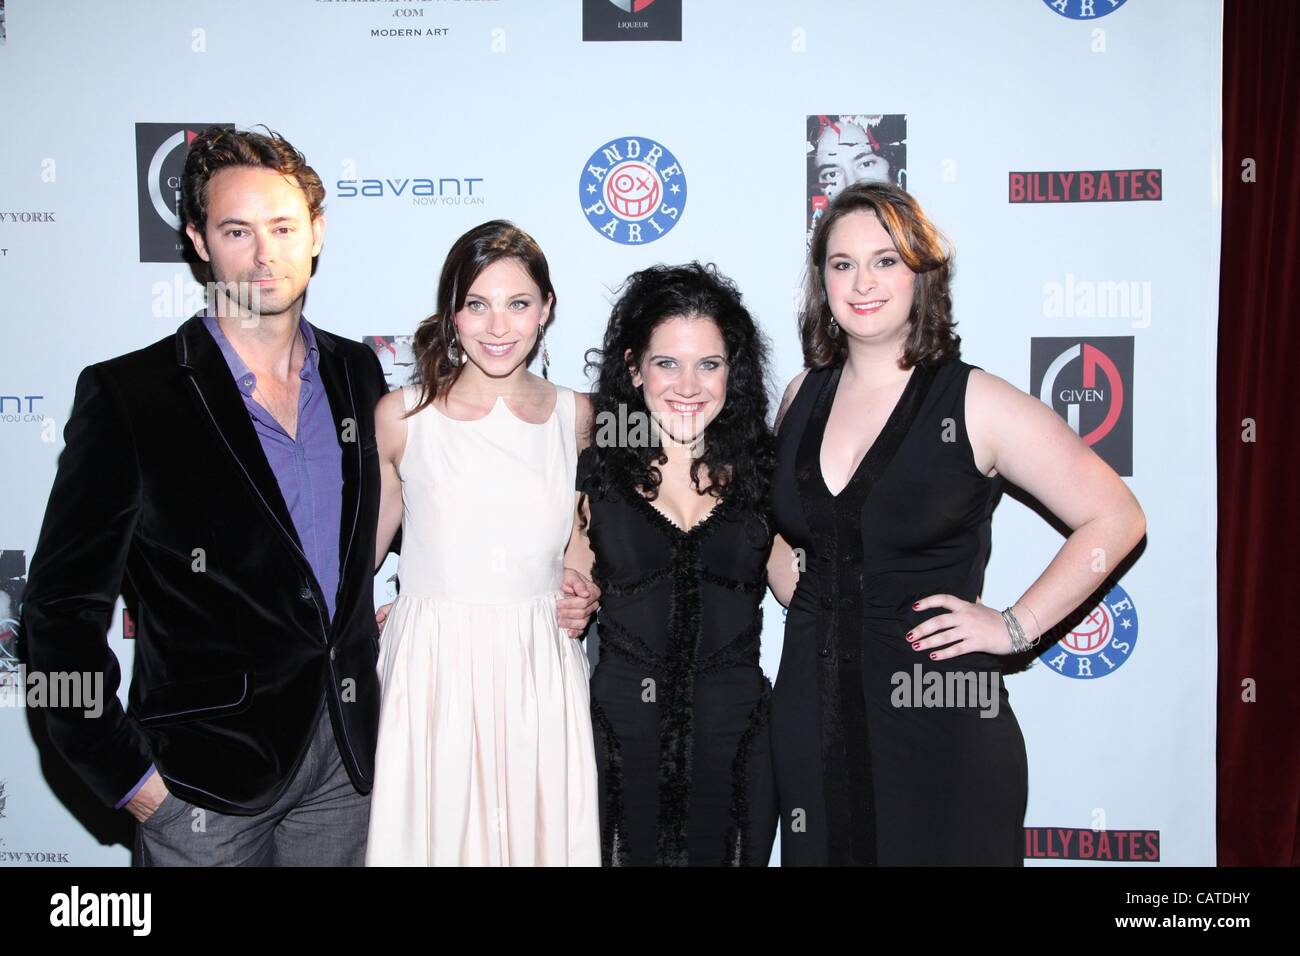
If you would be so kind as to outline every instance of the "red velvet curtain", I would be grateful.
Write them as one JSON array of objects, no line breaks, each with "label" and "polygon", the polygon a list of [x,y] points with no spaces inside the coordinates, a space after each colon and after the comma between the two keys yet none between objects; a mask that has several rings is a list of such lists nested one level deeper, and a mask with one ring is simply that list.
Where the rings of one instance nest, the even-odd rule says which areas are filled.
[{"label": "red velvet curtain", "polygon": [[1295,865],[1300,862],[1300,612],[1292,603],[1300,589],[1300,257],[1300,4],[1295,0],[1226,0],[1224,11],[1222,241],[1218,351],[1218,613],[1219,637],[1218,742],[1218,857],[1220,865]]}]

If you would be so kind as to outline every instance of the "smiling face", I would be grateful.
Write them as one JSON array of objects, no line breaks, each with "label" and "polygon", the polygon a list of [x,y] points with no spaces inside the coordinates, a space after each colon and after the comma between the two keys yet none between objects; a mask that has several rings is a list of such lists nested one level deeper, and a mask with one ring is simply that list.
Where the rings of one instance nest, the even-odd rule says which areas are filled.
[{"label": "smiling face", "polygon": [[845,215],[834,224],[828,237],[826,263],[823,271],[827,300],[832,315],[849,337],[873,342],[902,341],[910,331],[908,321],[914,297],[914,274],[903,261],[887,231],[872,211],[860,210]]},{"label": "smiling face", "polygon": [[207,184],[207,222],[202,234],[192,223],[185,228],[200,257],[210,265],[222,301],[213,302],[219,314],[243,314],[247,312],[265,317],[288,314],[295,319],[299,316],[314,258],[322,250],[324,217],[311,218],[305,193],[294,181],[275,170],[258,167],[229,167],[216,172]]},{"label": "smiling face", "polygon": [[[632,371],[632,382],[642,393],[647,408],[661,429],[676,443],[689,444],[699,437],[722,410],[725,403],[728,375],[725,343],[720,328],[711,317],[695,315],[689,317],[677,316],[665,319],[654,328],[642,360]],[[625,354],[625,362],[633,362],[630,351]]]},{"label": "smiling face", "polygon": [[817,140],[815,158],[819,185],[828,199],[832,199],[847,186],[863,181],[890,181],[891,171],[888,162],[877,153],[866,130],[854,123],[841,122],[838,132],[827,125]]},{"label": "smiling face", "polygon": [[551,300],[549,294],[545,298],[521,261],[512,258],[498,260],[483,268],[471,285],[462,307],[455,316],[458,338],[467,358],[485,374],[494,378],[505,378],[525,363],[535,344],[541,329],[549,319]]}]

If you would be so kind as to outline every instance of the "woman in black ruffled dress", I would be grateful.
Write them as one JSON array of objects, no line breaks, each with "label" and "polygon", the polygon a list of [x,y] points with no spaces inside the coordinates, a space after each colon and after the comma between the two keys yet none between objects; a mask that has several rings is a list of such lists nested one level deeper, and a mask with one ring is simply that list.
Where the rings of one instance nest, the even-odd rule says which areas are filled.
[{"label": "woman in black ruffled dress", "polygon": [[767,421],[766,348],[734,285],[709,266],[650,268],[629,278],[590,366],[599,369],[591,442],[578,464],[578,526],[565,563],[590,574],[603,590],[598,620],[600,658],[590,685],[599,777],[603,860],[606,865],[767,865],[774,837],[777,813],[767,731],[769,683],[759,666],[761,609],[771,537],[765,504],[775,451]]}]

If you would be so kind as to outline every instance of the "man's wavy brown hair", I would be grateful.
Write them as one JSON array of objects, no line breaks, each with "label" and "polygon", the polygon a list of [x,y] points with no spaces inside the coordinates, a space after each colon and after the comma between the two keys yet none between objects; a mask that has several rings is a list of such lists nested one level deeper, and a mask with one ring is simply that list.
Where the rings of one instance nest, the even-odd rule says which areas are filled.
[{"label": "man's wavy brown hair", "polygon": [[954,330],[950,284],[954,266],[949,244],[910,194],[896,185],[879,182],[861,182],[848,187],[835,197],[815,227],[811,243],[799,324],[805,365],[813,370],[842,364],[847,356],[847,333],[830,336],[831,313],[826,295],[825,270],[830,235],[835,224],[851,213],[867,210],[877,217],[892,240],[903,262],[915,273],[913,304],[908,318],[910,329],[900,365],[905,369],[923,363],[937,363],[960,356],[960,338]]},{"label": "man's wavy brown hair", "polygon": [[323,212],[325,191],[319,175],[307,163],[303,154],[279,134],[268,129],[267,134],[216,127],[211,127],[201,132],[190,144],[181,181],[181,212],[185,223],[194,225],[201,234],[205,231],[207,216],[207,186],[212,177],[222,169],[233,167],[254,167],[275,170],[291,180],[304,191],[311,220],[318,218]]}]

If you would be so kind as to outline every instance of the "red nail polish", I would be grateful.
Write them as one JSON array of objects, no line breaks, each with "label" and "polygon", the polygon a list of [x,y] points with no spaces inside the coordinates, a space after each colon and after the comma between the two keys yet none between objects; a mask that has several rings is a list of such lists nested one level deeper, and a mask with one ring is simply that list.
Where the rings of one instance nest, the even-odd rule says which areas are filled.
[{"label": "red nail polish", "polygon": [[913,603],[912,607],[914,610],[919,608],[919,602],[914,602],[916,603]]},{"label": "red nail polish", "polygon": [[935,653],[931,653],[929,657],[933,660],[937,659],[937,654]]},{"label": "red nail polish", "polygon": [[908,632],[906,636],[906,639],[911,640],[914,632]]},{"label": "red nail polish", "polygon": [[913,651],[918,651],[920,650],[919,643],[912,644]]}]

